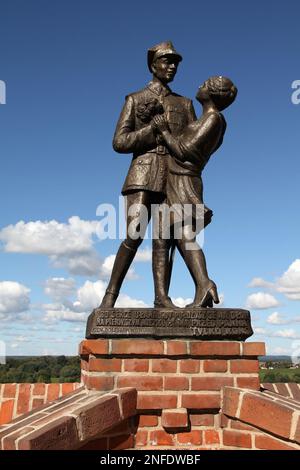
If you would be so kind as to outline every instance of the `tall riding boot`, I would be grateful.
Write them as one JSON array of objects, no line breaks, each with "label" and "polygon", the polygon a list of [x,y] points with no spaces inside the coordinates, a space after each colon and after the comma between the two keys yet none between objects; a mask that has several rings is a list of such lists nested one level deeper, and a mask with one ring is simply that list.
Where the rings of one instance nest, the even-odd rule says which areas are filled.
[{"label": "tall riding boot", "polygon": [[158,308],[164,307],[165,308],[176,308],[167,294],[169,282],[169,250],[166,246],[166,248],[157,248],[153,249],[152,267],[153,271],[154,285],[155,295],[154,306]]},{"label": "tall riding boot", "polygon": [[137,250],[130,247],[124,242],[122,242],[117,253],[116,258],[114,263],[110,280],[109,284],[106,290],[106,292],[100,305],[100,308],[110,308],[114,307],[116,301],[123,281],[132,262],[135,256]]},{"label": "tall riding boot", "polygon": [[190,272],[193,278],[195,285],[196,289],[196,293],[194,301],[192,304],[187,305],[187,307],[212,307],[213,303],[219,303],[219,300],[217,292],[217,288],[214,282],[209,279],[207,271],[205,258],[203,252],[200,248],[197,250],[186,250],[186,244],[184,240],[179,240],[178,245],[179,249]]}]

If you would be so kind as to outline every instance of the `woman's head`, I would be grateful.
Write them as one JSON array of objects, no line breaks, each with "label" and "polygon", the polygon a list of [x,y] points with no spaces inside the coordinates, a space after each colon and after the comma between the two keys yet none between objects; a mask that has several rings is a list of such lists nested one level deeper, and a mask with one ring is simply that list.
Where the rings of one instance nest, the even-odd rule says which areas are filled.
[{"label": "woman's head", "polygon": [[237,89],[231,80],[225,77],[221,76],[214,76],[207,79],[199,89],[196,97],[202,104],[207,101],[211,100],[216,107],[220,111],[224,109],[230,105],[234,100],[237,94]]}]

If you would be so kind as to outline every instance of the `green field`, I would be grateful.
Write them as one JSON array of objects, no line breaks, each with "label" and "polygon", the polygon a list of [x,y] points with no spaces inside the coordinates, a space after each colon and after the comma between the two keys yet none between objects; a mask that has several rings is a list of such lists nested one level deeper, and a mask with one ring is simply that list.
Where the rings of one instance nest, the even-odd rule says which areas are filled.
[{"label": "green field", "polygon": [[280,368],[275,368],[273,369],[260,369],[259,376],[260,374],[260,379],[261,383],[269,383],[284,382],[282,383],[293,382],[300,383],[300,369]]}]

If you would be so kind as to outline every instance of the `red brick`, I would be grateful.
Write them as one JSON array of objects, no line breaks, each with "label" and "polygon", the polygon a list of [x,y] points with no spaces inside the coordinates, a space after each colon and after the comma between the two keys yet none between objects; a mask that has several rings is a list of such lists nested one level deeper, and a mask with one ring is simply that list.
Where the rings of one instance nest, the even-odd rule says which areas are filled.
[{"label": "red brick", "polygon": [[166,359],[153,359],[152,362],[152,372],[168,373],[172,373],[176,372],[177,368],[177,362],[176,360]]},{"label": "red brick", "polygon": [[122,418],[124,419],[132,416],[136,414],[137,402],[137,390],[134,388],[129,388],[125,389],[126,388],[119,390],[114,390],[112,394],[117,396],[120,404]]},{"label": "red brick", "polygon": [[240,415],[240,420],[273,433],[282,437],[289,438],[292,418],[293,413],[293,409],[281,405],[268,398],[263,398],[250,393],[246,393],[243,399]]},{"label": "red brick", "polygon": [[220,394],[187,394],[183,393],[182,398],[182,407],[190,409],[220,409]]},{"label": "red brick", "polygon": [[262,356],[266,355],[266,351],[265,344],[264,342],[255,342],[249,343],[245,342],[244,344],[243,342],[243,356]]},{"label": "red brick", "polygon": [[122,360],[117,358],[94,358],[90,357],[89,362],[89,371],[102,372],[120,372],[121,370],[122,364]]},{"label": "red brick", "polygon": [[134,447],[134,439],[133,435],[121,436],[110,438],[109,439],[109,450],[124,450],[129,449]]},{"label": "red brick", "polygon": [[214,415],[212,414],[191,414],[190,417],[190,421],[192,426],[214,426]]},{"label": "red brick", "polygon": [[198,341],[196,342],[190,342],[190,352],[192,355],[207,356],[233,356],[240,355],[240,342],[230,342],[220,341],[222,342],[214,341]]},{"label": "red brick", "polygon": [[243,432],[227,430],[225,429],[223,432],[223,443],[225,446],[236,447],[247,448],[251,448],[251,435]]},{"label": "red brick", "polygon": [[187,343],[184,341],[172,341],[168,340],[167,343],[167,355],[183,355],[187,354]]},{"label": "red brick", "polygon": [[137,408],[140,410],[153,409],[151,410],[157,409],[177,408],[177,395],[168,395],[164,394],[158,395],[142,395],[141,392],[138,396],[138,403]]},{"label": "red brick", "polygon": [[177,440],[179,444],[194,445],[201,445],[202,443],[202,431],[196,430],[188,432],[182,433],[177,434]]},{"label": "red brick", "polygon": [[154,427],[158,425],[158,416],[152,415],[140,415],[139,418],[139,427]]},{"label": "red brick", "polygon": [[47,395],[47,402],[49,402],[57,399],[58,397],[59,399],[60,384],[56,383],[50,383],[52,384],[48,384]]},{"label": "red brick", "polygon": [[220,424],[221,428],[224,428],[229,427],[231,421],[227,416],[222,413],[220,415]]},{"label": "red brick", "polygon": [[32,405],[32,409],[34,409],[43,405],[44,403],[44,399],[42,398],[33,398]]},{"label": "red brick", "polygon": [[233,386],[233,378],[231,377],[193,377],[192,379],[191,386],[191,390],[220,390],[225,386]]},{"label": "red brick", "polygon": [[163,341],[157,340],[123,339],[116,340],[112,340],[112,354],[128,354],[151,355],[159,355],[164,353],[164,346]]},{"label": "red brick", "polygon": [[290,446],[286,443],[265,435],[256,435],[255,438],[255,444],[256,448],[260,449],[273,450],[296,450],[294,447]]},{"label": "red brick", "polygon": [[180,372],[183,373],[199,373],[200,369],[200,365],[201,361],[198,359],[186,359],[180,361]]},{"label": "red brick", "polygon": [[151,431],[149,434],[149,441],[150,445],[157,446],[161,446],[168,445],[173,446],[174,444],[174,439],[172,435],[162,430],[154,430],[156,431]]},{"label": "red brick", "polygon": [[148,431],[144,430],[138,430],[135,436],[135,445],[138,446],[146,446],[148,442]]},{"label": "red brick", "polygon": [[260,390],[260,382],[259,377],[237,377],[237,387],[242,388],[256,390]]},{"label": "red brick", "polygon": [[80,343],[79,348],[79,355],[87,355],[91,354],[96,355],[108,354],[109,352],[109,340],[103,339],[98,339],[94,340],[84,340]]},{"label": "red brick", "polygon": [[129,359],[124,359],[124,371],[135,372],[148,372],[149,370],[149,360],[147,359],[141,359],[131,358]]},{"label": "red brick", "polygon": [[46,389],[46,384],[44,383],[35,383],[33,386],[33,390],[32,394],[35,396],[42,396],[44,397]]},{"label": "red brick", "polygon": [[240,396],[241,392],[240,391],[233,388],[225,388],[224,391],[223,400],[223,404],[222,409],[223,413],[232,417],[235,417],[237,412],[239,401]]},{"label": "red brick", "polygon": [[22,436],[34,430],[34,428],[30,427],[22,427],[13,432],[2,439],[1,440],[1,449],[4,450],[16,450],[16,441]]},{"label": "red brick", "polygon": [[292,395],[295,400],[300,401],[300,389],[299,384],[295,383],[289,383],[289,387],[291,391]]},{"label": "red brick", "polygon": [[139,390],[154,391],[163,389],[163,377],[155,376],[151,376],[121,376],[117,378],[117,388],[129,387],[133,387]]},{"label": "red brick", "polygon": [[203,431],[205,444],[219,444],[220,442],[220,438],[219,433],[215,430],[211,429],[213,430],[207,430]]},{"label": "red brick", "polygon": [[119,424],[122,419],[120,412],[118,398],[117,396],[106,394],[93,401],[72,410],[72,415],[76,418],[78,429],[80,433],[79,437],[81,441],[91,440],[96,436],[102,434],[109,429]]},{"label": "red brick", "polygon": [[230,372],[233,373],[258,373],[259,369],[259,365],[258,360],[244,359],[239,359],[235,360],[231,360],[230,363]]},{"label": "red brick", "polygon": [[81,359],[81,370],[89,371],[89,360]]},{"label": "red brick", "polygon": [[289,392],[287,388],[287,384],[283,383],[277,383],[276,386],[279,394],[285,397],[290,397]]},{"label": "red brick", "polygon": [[75,419],[72,417],[64,416],[32,432],[18,441],[18,450],[71,450],[77,448],[79,444]]},{"label": "red brick", "polygon": [[226,372],[227,370],[227,361],[225,360],[204,360],[204,372]]},{"label": "red brick", "polygon": [[62,386],[62,396],[63,396],[70,393],[74,391],[74,388],[75,384],[73,383],[63,383]]},{"label": "red brick", "polygon": [[164,388],[166,390],[189,390],[189,379],[185,377],[165,377],[165,381]]},{"label": "red brick", "polygon": [[93,390],[91,389],[102,391],[112,390],[114,387],[114,378],[112,377],[106,377],[88,376],[86,379],[86,385],[88,389]]},{"label": "red brick", "polygon": [[257,431],[255,430],[257,429],[252,426],[237,420],[231,420],[231,429],[239,430],[244,431]]},{"label": "red brick", "polygon": [[300,418],[298,415],[298,422],[297,422],[295,434],[294,439],[299,445],[300,443]]},{"label": "red brick", "polygon": [[13,420],[13,416],[14,400],[5,400],[7,401],[3,401],[0,406],[0,425],[6,424]]},{"label": "red brick", "polygon": [[189,424],[187,410],[185,409],[173,409],[168,410],[163,410],[162,413],[161,423],[163,428],[172,429],[187,428]]},{"label": "red brick", "polygon": [[16,384],[8,383],[4,385],[3,399],[4,398],[15,398],[16,390]]},{"label": "red brick", "polygon": [[17,415],[20,415],[25,413],[29,411],[30,394],[30,390],[31,388],[30,384],[21,383],[20,385],[19,383],[19,391],[17,407]]},{"label": "red brick", "polygon": [[81,447],[77,450],[107,450],[109,449],[108,444],[108,438],[101,438],[91,441],[90,441],[82,447]]},{"label": "red brick", "polygon": [[122,435],[124,436],[126,435],[127,436],[131,434],[131,428],[130,423],[128,419],[124,420],[120,423],[115,426],[114,426],[106,432],[105,431],[105,436],[108,437],[113,437]]}]

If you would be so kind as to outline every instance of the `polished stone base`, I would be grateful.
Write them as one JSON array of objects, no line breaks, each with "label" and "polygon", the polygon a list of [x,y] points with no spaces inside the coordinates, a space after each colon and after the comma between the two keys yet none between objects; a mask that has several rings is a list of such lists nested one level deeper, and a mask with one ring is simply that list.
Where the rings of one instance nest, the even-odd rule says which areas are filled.
[{"label": "polished stone base", "polygon": [[194,338],[206,340],[244,340],[251,336],[253,332],[251,325],[250,312],[242,309],[216,308],[195,308],[191,309],[187,308],[180,309],[146,308],[109,308],[103,309],[97,308],[90,315],[87,322],[86,339],[98,338],[131,337],[174,338]]}]

